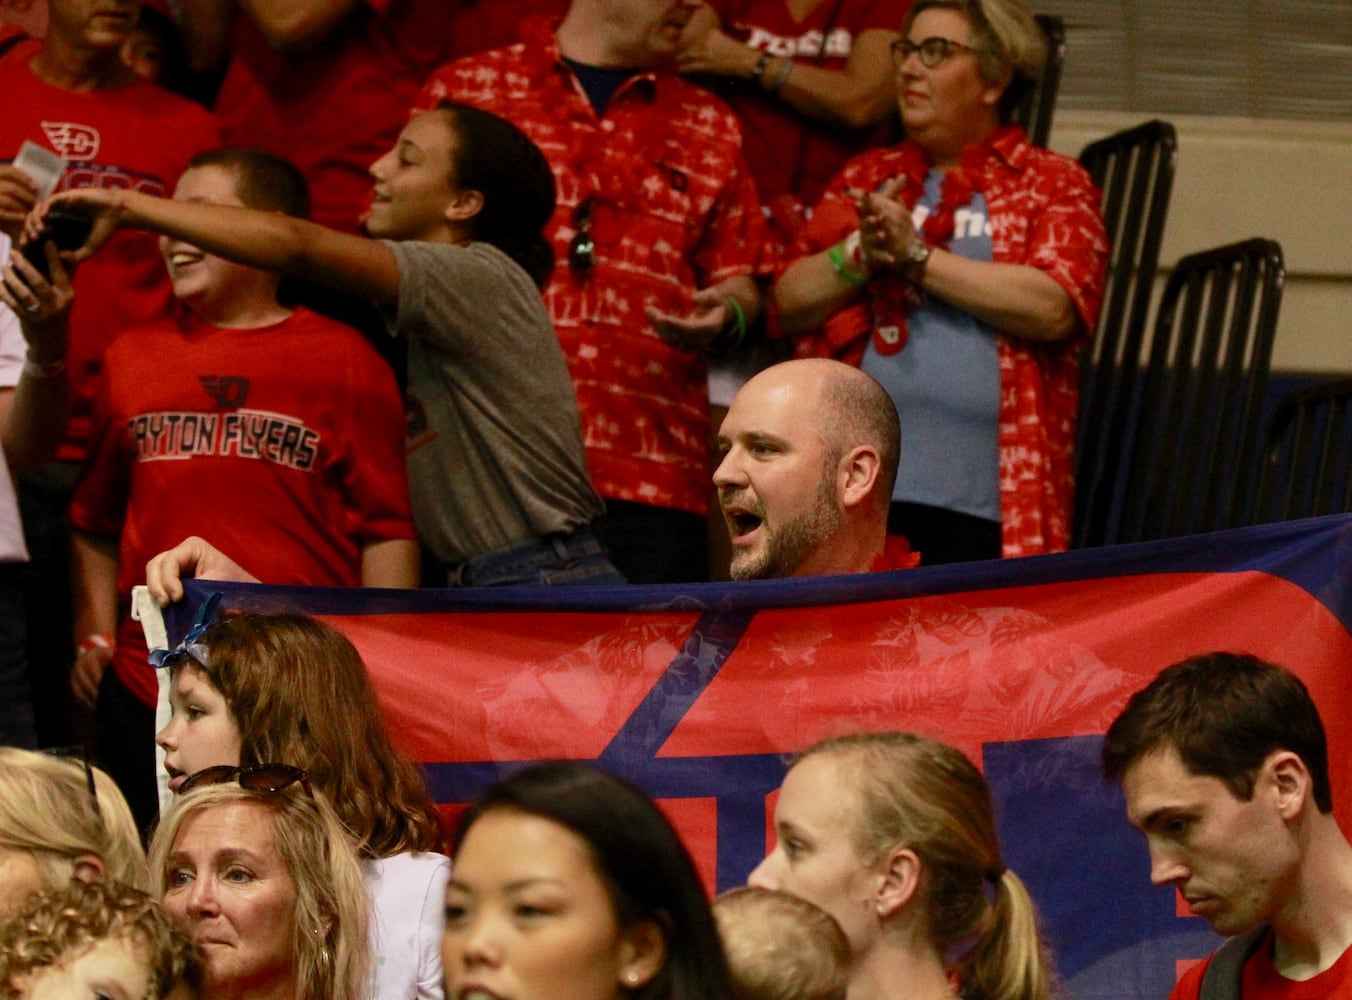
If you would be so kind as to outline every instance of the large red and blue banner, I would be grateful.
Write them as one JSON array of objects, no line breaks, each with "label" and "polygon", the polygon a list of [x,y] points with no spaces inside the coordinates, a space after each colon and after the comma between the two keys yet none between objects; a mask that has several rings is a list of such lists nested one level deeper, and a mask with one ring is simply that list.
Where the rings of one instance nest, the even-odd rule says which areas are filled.
[{"label": "large red and blue banner", "polygon": [[1164,667],[1191,654],[1220,650],[1248,652],[1288,667],[1306,680],[1327,724],[1336,810],[1347,818],[1349,722],[1352,714],[1352,516],[1336,516],[1168,541],[1005,561],[846,577],[673,587],[417,591],[357,591],[190,583],[188,598],[169,615],[170,639],[178,641],[207,595],[224,590],[226,608],[310,612],[339,627],[361,650],[397,739],[423,766],[436,799],[454,807],[512,766],[545,759],[587,759],[635,781],[660,801],[682,832],[712,891],[740,884],[766,851],[774,796],[793,751],[828,735],[871,729],[906,729],[954,743],[980,764],[994,793],[1006,863],[1026,881],[1041,910],[1068,990],[1076,998],[1164,998],[1179,964],[1206,955],[1217,941],[1205,923],[1181,910],[1171,889],[1151,887],[1145,843],[1126,823],[1120,791],[1097,773],[1101,735],[1128,698]]}]

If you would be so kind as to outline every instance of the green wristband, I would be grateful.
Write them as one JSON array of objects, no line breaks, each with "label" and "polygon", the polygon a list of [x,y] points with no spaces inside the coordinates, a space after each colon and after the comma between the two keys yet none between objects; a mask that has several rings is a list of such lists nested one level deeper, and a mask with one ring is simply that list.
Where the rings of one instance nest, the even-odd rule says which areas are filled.
[{"label": "green wristband", "polygon": [[731,324],[726,324],[717,341],[717,349],[724,351],[736,350],[744,342],[747,331],[747,326],[745,312],[740,302],[735,298],[729,298],[725,301],[725,305],[731,313],[732,319]]},{"label": "green wristband", "polygon": [[868,283],[868,278],[850,269],[844,259],[844,241],[831,247],[828,253],[828,257],[836,273],[842,278],[855,287],[865,287]]}]

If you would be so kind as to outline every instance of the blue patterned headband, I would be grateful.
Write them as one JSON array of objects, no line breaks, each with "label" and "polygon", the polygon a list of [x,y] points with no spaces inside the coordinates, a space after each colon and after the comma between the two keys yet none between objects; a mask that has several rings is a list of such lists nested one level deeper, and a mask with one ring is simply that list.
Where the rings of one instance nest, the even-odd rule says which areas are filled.
[{"label": "blue patterned headband", "polygon": [[223,598],[223,592],[214,592],[200,608],[193,625],[188,631],[179,645],[172,649],[156,649],[149,652],[148,663],[157,668],[165,668],[172,667],[190,658],[203,667],[208,667],[207,648],[199,642],[206,630],[215,623],[218,610]]}]

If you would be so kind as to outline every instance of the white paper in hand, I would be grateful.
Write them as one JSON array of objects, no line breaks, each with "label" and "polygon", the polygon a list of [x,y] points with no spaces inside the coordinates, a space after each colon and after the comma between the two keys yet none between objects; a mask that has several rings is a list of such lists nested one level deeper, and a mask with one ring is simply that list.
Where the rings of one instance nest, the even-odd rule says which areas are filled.
[{"label": "white paper in hand", "polygon": [[29,176],[37,186],[37,198],[40,202],[50,197],[55,190],[65,169],[65,160],[58,154],[40,146],[30,140],[25,139],[12,165]]}]

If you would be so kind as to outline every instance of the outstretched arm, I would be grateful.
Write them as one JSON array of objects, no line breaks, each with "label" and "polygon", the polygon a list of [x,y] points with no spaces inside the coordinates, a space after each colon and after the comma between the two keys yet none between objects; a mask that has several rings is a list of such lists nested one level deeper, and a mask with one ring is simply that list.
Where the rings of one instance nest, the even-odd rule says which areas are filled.
[{"label": "outstretched arm", "polygon": [[275,212],[160,198],[133,191],[85,188],[60,193],[39,207],[24,224],[30,239],[40,236],[44,214],[56,207],[94,217],[94,229],[85,245],[67,257],[77,263],[91,256],[119,227],[137,228],[180,239],[217,256],[250,266],[307,279],[321,285],[339,288],[384,305],[398,301],[399,273],[394,254],[380,241],[344,233]]}]

